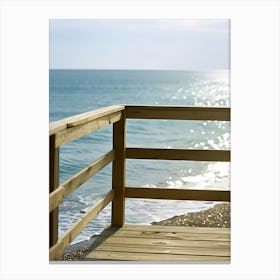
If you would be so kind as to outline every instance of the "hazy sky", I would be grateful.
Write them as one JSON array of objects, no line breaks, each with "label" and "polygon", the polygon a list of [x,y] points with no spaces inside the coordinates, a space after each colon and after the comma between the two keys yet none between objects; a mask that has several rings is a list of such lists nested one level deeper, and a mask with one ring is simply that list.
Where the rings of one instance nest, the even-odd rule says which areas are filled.
[{"label": "hazy sky", "polygon": [[226,69],[230,68],[230,21],[225,19],[199,20],[161,20],[131,19],[127,20],[123,19],[103,19],[83,20],[50,20],[50,68],[63,69],[165,69],[188,70],[203,70]]}]

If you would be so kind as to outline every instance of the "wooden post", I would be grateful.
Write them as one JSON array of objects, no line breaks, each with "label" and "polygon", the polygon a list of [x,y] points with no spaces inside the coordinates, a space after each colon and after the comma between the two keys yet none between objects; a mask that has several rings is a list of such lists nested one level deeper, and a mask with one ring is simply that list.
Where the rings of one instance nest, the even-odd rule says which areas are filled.
[{"label": "wooden post", "polygon": [[[59,183],[59,147],[55,148],[55,139],[56,135],[55,134],[50,136],[49,141],[49,191],[50,193],[58,187]],[[57,206],[49,215],[49,247],[50,247],[56,243],[58,238],[58,208]]]},{"label": "wooden post", "polygon": [[115,154],[115,158],[112,165],[112,187],[114,190],[114,198],[112,204],[112,226],[121,227],[123,226],[125,218],[125,182],[126,174],[125,169],[126,167],[125,162],[126,154],[125,156],[126,143],[125,139],[126,121],[126,116],[125,111],[122,111],[122,115],[120,121],[114,123],[113,128],[113,147]]}]

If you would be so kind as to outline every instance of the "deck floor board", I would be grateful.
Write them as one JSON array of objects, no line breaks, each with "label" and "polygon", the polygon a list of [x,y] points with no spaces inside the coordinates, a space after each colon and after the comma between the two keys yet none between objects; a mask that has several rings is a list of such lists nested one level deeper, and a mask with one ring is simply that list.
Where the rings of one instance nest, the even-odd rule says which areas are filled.
[{"label": "deck floor board", "polygon": [[168,226],[126,225],[122,228],[110,227],[106,229],[100,234],[92,245],[85,254],[84,261],[108,260],[115,261],[224,261],[230,261],[230,229],[220,228],[209,228]]}]

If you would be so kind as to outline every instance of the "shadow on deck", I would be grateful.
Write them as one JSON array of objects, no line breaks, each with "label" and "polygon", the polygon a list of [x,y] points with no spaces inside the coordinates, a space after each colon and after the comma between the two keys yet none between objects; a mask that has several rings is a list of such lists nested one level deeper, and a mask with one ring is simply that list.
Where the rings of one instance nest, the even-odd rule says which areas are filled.
[{"label": "shadow on deck", "polygon": [[[84,258],[85,261],[98,260],[169,261],[230,261],[230,230],[223,228],[203,228],[131,225],[125,225],[125,203],[127,198],[205,201],[221,201],[230,202],[230,189],[219,190],[214,189],[210,186],[203,189],[183,189],[160,187],[126,186],[126,159],[149,160],[175,160],[217,162],[230,162],[230,150],[218,150],[174,149],[127,147],[126,142],[126,119],[154,119],[192,121],[230,121],[230,108],[224,107],[208,107],[137,105],[115,105],[81,114],[50,123],[49,138],[49,255],[50,261],[57,260],[62,256],[65,249],[82,231],[108,204],[112,204],[111,227],[102,232]],[[95,131],[112,124],[112,150],[108,152],[61,184],[59,171],[60,147]],[[112,163],[112,188],[68,229],[58,239],[58,228],[59,206],[64,199],[110,163]]]},{"label": "shadow on deck", "polygon": [[221,262],[230,261],[230,228],[192,227],[170,226],[129,225],[125,225],[121,228],[113,227],[109,227],[100,234],[90,248],[85,253],[83,261],[178,261],[215,261]]}]

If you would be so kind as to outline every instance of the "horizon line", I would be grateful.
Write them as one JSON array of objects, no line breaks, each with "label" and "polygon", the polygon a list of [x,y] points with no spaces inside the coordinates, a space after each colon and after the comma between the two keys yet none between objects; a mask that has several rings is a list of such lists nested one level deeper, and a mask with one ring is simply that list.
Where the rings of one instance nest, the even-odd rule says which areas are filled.
[{"label": "horizon line", "polygon": [[199,72],[214,71],[219,71],[230,70],[230,68],[209,69],[138,69],[130,68],[126,69],[110,68],[49,68],[49,70],[89,70],[108,71],[195,71]]}]

